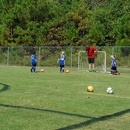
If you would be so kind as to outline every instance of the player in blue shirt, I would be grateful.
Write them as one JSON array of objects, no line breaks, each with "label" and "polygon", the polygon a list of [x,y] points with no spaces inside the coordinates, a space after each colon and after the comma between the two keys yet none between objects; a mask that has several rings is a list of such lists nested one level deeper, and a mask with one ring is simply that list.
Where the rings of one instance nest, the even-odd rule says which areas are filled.
[{"label": "player in blue shirt", "polygon": [[117,74],[115,75],[119,74],[120,76],[120,74],[117,69],[117,63],[116,56],[111,55],[111,71],[110,72],[112,75]]},{"label": "player in blue shirt", "polygon": [[66,60],[66,56],[65,56],[63,51],[62,51],[60,56],[58,57],[58,61],[56,62],[59,62],[60,70],[61,73],[64,73],[65,62]]},{"label": "player in blue shirt", "polygon": [[34,50],[34,52],[31,56],[31,61],[32,67],[31,68],[31,72],[36,72],[36,68],[37,60],[36,52]]}]

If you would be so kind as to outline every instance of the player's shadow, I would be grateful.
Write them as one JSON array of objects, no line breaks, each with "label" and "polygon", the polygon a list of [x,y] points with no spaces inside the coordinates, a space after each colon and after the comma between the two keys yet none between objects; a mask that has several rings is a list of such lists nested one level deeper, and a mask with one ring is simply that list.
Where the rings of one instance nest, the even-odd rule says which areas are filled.
[{"label": "player's shadow", "polygon": [[0,92],[2,92],[7,90],[11,87],[10,86],[6,84],[0,83],[0,86],[3,86],[1,87],[0,88]]},{"label": "player's shadow", "polygon": [[5,104],[0,104],[0,107],[12,108],[21,109],[33,110],[40,111],[48,112],[53,113],[62,114],[70,116],[74,116],[82,118],[87,118],[91,119],[83,122],[81,122],[77,124],[75,124],[68,126],[56,129],[57,130],[71,130],[81,128],[85,126],[88,126],[96,122],[96,123],[102,121],[103,121],[116,117],[118,117],[125,114],[130,113],[130,109],[128,109],[118,112],[108,115],[106,115],[98,117],[85,116],[83,115],[75,114],[64,112],[52,110],[45,109],[35,108],[30,107],[18,106],[11,105]]}]

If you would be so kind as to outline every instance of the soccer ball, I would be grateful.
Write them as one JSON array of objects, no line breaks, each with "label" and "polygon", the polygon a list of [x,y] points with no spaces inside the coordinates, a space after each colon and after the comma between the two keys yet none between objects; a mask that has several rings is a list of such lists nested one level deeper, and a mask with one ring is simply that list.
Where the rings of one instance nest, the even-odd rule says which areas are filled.
[{"label": "soccer ball", "polygon": [[69,70],[66,70],[66,73],[69,73]]},{"label": "soccer ball", "polygon": [[114,92],[114,90],[110,87],[108,87],[106,91],[108,95],[109,94],[113,94]]},{"label": "soccer ball", "polygon": [[88,86],[87,89],[88,92],[93,92],[94,90],[93,86]]},{"label": "soccer ball", "polygon": [[41,72],[44,72],[44,69],[41,69]]}]

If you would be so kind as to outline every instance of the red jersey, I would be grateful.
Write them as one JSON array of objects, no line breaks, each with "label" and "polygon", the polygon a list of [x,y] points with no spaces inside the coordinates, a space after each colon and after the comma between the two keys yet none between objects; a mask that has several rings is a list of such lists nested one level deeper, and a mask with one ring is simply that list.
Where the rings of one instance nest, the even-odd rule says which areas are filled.
[{"label": "red jersey", "polygon": [[94,52],[98,50],[92,46],[88,47],[90,48],[86,48],[86,53],[87,51],[88,58],[94,58],[95,57],[95,53]]}]

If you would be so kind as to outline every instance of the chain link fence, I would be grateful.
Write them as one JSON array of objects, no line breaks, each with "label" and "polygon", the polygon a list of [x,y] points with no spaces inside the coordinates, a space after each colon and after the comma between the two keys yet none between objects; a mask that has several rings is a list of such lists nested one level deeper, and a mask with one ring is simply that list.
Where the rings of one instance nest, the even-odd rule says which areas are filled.
[{"label": "chain link fence", "polygon": [[[64,51],[67,58],[66,62],[66,66],[70,68],[72,70],[78,69],[78,57],[79,51],[85,51],[85,47],[83,46],[65,46],[67,47],[53,46],[35,47],[23,47],[19,46],[17,47],[0,47],[0,65],[3,66],[31,66],[30,59],[30,57],[34,50],[36,51],[37,57],[38,58],[37,67],[59,67],[59,65],[57,63],[58,56],[60,55],[61,51]],[[120,70],[126,72],[130,72],[129,68],[130,66],[130,47],[128,46],[119,46],[105,47],[101,46],[99,47],[95,47],[100,51],[105,51],[106,53],[106,66],[110,71],[111,61],[110,55],[116,55],[117,57],[118,64],[118,68],[120,68]],[[100,62],[103,62],[103,59],[100,59]]]}]

